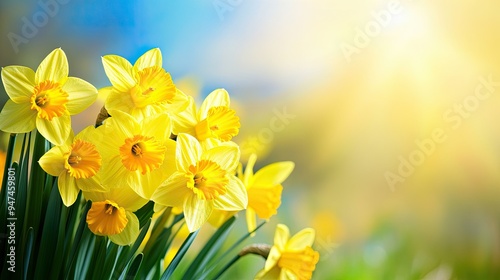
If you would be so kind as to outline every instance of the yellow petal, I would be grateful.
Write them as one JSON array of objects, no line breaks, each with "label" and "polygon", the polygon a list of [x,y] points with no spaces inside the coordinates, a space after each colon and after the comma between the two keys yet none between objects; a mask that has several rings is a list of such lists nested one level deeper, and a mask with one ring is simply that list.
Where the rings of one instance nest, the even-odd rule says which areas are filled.
[{"label": "yellow petal", "polygon": [[[155,214],[161,212],[167,208],[167,206],[161,205],[157,203],[155,203],[154,206],[154,210]],[[182,214],[182,209],[181,212]]]},{"label": "yellow petal", "polygon": [[279,249],[275,246],[273,246],[270,251],[267,259],[265,265],[265,270],[270,271],[274,268],[278,267],[277,264],[278,261],[281,256],[281,253]]},{"label": "yellow petal", "polygon": [[96,136],[97,131],[93,125],[91,125],[86,127],[81,131],[74,137],[75,140],[78,139],[84,140],[90,142],[96,142],[97,139],[95,138]]},{"label": "yellow petal", "polygon": [[126,215],[128,221],[126,226],[122,232],[118,234],[109,236],[109,239],[114,243],[121,246],[126,246],[132,244],[137,238],[139,234],[140,230],[139,225],[139,221],[137,217],[134,213],[128,212],[127,210]]},{"label": "yellow petal", "polygon": [[92,201],[92,205],[87,213],[86,220],[88,227],[93,233],[97,235],[104,236],[115,235],[121,233],[125,228],[128,223],[128,219],[126,215],[126,210],[115,202],[111,200],[107,200],[103,201]]},{"label": "yellow petal", "polygon": [[212,161],[216,163],[223,169],[229,172],[235,171],[238,165],[240,156],[240,152],[238,148],[233,146],[220,146],[211,149],[202,154],[202,159],[206,159]]},{"label": "yellow petal", "polygon": [[230,100],[228,92],[224,89],[218,89],[213,91],[206,97],[201,106],[197,116],[199,121],[205,119],[207,116],[208,112],[211,107],[220,106],[230,107]]},{"label": "yellow petal", "polygon": [[38,161],[43,170],[49,174],[56,177],[61,175],[61,173],[66,171],[65,167],[65,163],[66,159],[65,154],[69,152],[68,146],[55,146],[45,153]]},{"label": "yellow petal", "polygon": [[92,192],[103,192],[108,191],[108,189],[104,187],[101,183],[99,179],[99,175],[97,174],[92,177],[88,178],[81,178],[76,180],[76,183],[77,187],[83,191]]},{"label": "yellow petal", "polygon": [[159,48],[155,48],[148,51],[138,58],[134,65],[135,71],[139,71],[145,68],[155,66],[162,67],[162,57],[161,52]]},{"label": "yellow petal", "polygon": [[69,115],[63,115],[59,117],[55,117],[50,121],[46,119],[36,118],[36,126],[42,136],[55,145],[63,145],[69,136],[71,128],[71,119]]},{"label": "yellow petal", "polygon": [[170,102],[166,104],[167,111],[174,116],[182,111],[186,109],[189,104],[189,100],[187,95],[185,94],[180,90],[176,88],[176,92],[174,96],[170,101]]},{"label": "yellow petal", "polygon": [[167,178],[171,175],[176,171],[177,171],[176,166],[176,148],[177,142],[171,139],[169,139],[164,144],[166,148],[165,157],[163,165],[160,167],[163,173]]},{"label": "yellow petal", "polygon": [[278,266],[275,266],[271,268],[268,271],[264,269],[258,272],[254,279],[257,280],[274,280],[279,279],[281,270]]},{"label": "yellow petal", "polygon": [[179,113],[174,115],[172,118],[173,124],[172,131],[176,136],[180,133],[187,133],[194,136],[195,132],[194,128],[197,124],[196,115],[196,109],[194,101],[191,95],[188,100],[188,105],[186,109]]},{"label": "yellow petal", "polygon": [[115,55],[107,55],[102,58],[102,60],[105,72],[107,76],[112,84],[118,91],[122,92],[126,92],[130,89],[136,84],[136,80],[132,65],[127,60],[122,57]]},{"label": "yellow petal", "polygon": [[[255,211],[251,208],[247,208],[246,211],[246,216],[247,226],[248,232],[251,232],[255,230],[257,226],[256,223],[256,215]],[[253,236],[256,234],[254,233],[251,235]]]},{"label": "yellow petal", "polygon": [[141,174],[139,177],[139,183],[133,183],[131,186],[138,195],[144,198],[149,200],[152,196],[158,187],[167,177],[164,177],[162,172],[159,168],[145,174]]},{"label": "yellow petal", "polygon": [[253,176],[254,175],[253,170],[255,163],[257,159],[257,155],[253,153],[252,153],[249,158],[244,172],[243,178],[242,180],[245,185],[245,186],[249,187],[249,182],[250,180]]},{"label": "yellow petal", "polygon": [[70,115],[74,115],[79,113],[88,108],[97,98],[98,91],[94,86],[87,82],[81,79],[73,77],[69,77],[65,84],[63,85],[62,89],[68,93],[68,102],[66,105],[67,110],[69,111]]},{"label": "yellow petal", "polygon": [[229,182],[227,186],[227,192],[223,195],[218,196],[214,201],[214,208],[216,209],[228,211],[238,211],[242,210],[246,208],[248,204],[248,198],[245,186],[243,184],[240,179],[239,179],[234,176],[230,176]]},{"label": "yellow petal", "polygon": [[136,211],[148,203],[149,200],[140,197],[129,187],[122,187],[110,189],[108,196],[118,203],[119,205],[123,207],[128,211],[136,212]]},{"label": "yellow petal", "polygon": [[213,226],[217,228],[218,228],[224,224],[227,220],[236,214],[236,212],[232,211],[226,211],[214,209],[208,220],[209,223]]},{"label": "yellow petal", "polygon": [[[128,138],[132,137],[137,134],[141,131],[141,125],[130,115],[121,111],[113,110],[108,110],[108,112],[111,116],[111,118],[108,118],[106,124],[106,131],[114,131],[107,135],[112,135],[118,138]],[[118,135],[114,134],[118,132]]]},{"label": "yellow petal", "polygon": [[305,228],[296,234],[291,238],[289,240],[287,244],[286,245],[286,250],[292,251],[296,251],[304,249],[306,247],[311,247],[314,242],[315,236],[315,230],[311,228]]},{"label": "yellow petal", "polygon": [[186,198],[191,192],[187,187],[187,179],[184,173],[177,172],[172,175],[156,189],[151,198],[154,202],[166,206],[179,207],[183,207],[183,203]]},{"label": "yellow petal", "polygon": [[247,189],[249,202],[249,208],[254,209],[257,214],[259,218],[265,219],[269,219],[276,214],[281,202],[282,185],[276,185],[272,187],[266,187],[254,186]]},{"label": "yellow petal", "polygon": [[44,81],[50,81],[58,83],[62,83],[68,76],[69,71],[67,58],[64,52],[61,48],[59,48],[52,51],[41,63],[37,69],[35,75],[35,84],[38,84]]},{"label": "yellow petal", "polygon": [[290,234],[289,230],[287,226],[283,224],[278,224],[276,228],[274,239],[274,246],[276,246],[280,251],[284,251],[290,236]]},{"label": "yellow petal", "polygon": [[185,199],[183,208],[186,222],[188,228],[191,233],[197,230],[207,221],[213,210],[212,202],[202,199],[198,199],[196,195],[190,195]]},{"label": "yellow petal", "polygon": [[105,107],[108,112],[113,110],[131,113],[130,108],[134,107],[133,101],[129,93],[121,91],[114,87],[109,88],[101,89],[106,96],[105,103]]},{"label": "yellow petal", "polygon": [[202,149],[200,144],[197,139],[190,135],[182,133],[178,135],[177,140],[176,159],[177,157],[177,169],[185,172],[189,172],[189,166],[196,166],[197,162],[201,157],[202,153]]},{"label": "yellow petal", "polygon": [[110,200],[115,202],[121,207],[122,207],[128,211],[136,211],[142,207],[149,201],[138,196],[128,185],[123,185],[112,188],[105,192],[88,192],[84,191],[83,194],[86,199],[94,201],[101,201]]},{"label": "yellow petal", "polygon": [[11,133],[23,133],[31,131],[36,127],[35,123],[37,112],[36,110],[32,110],[29,103],[16,104],[11,100],[7,100],[5,105],[0,114],[0,130]]},{"label": "yellow petal", "polygon": [[289,270],[285,268],[282,268],[279,276],[279,280],[286,280],[297,279],[297,276]]},{"label": "yellow petal", "polygon": [[65,206],[69,207],[70,206],[76,201],[78,194],[80,190],[76,185],[75,183],[75,179],[67,174],[68,173],[64,172],[58,177],[58,188],[63,202]]},{"label": "yellow petal", "polygon": [[30,98],[34,91],[35,79],[35,72],[31,69],[27,67],[21,66],[9,66],[2,68],[1,75],[5,90],[12,101],[16,103],[29,102]]},{"label": "yellow petal", "polygon": [[138,182],[140,172],[131,172],[126,169],[123,165],[121,161],[121,157],[118,155],[108,158],[106,157],[106,153],[103,153],[103,162],[106,162],[102,167],[101,177],[103,185],[108,188],[115,188],[127,185],[133,182]]},{"label": "yellow petal", "polygon": [[290,174],[294,168],[294,163],[290,161],[284,162],[279,162],[268,165],[256,172],[252,179],[249,183],[251,185],[257,185],[260,187],[275,187],[273,186],[283,183]]},{"label": "yellow petal", "polygon": [[143,135],[152,136],[157,140],[163,142],[169,139],[171,132],[171,120],[168,114],[160,114],[145,118],[142,122],[142,127]]}]

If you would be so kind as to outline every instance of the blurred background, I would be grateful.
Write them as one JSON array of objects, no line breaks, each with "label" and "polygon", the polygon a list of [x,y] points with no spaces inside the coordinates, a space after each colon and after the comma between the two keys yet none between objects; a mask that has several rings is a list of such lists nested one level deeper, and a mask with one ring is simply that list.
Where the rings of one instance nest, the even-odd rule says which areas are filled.
[{"label": "blurred background", "polygon": [[[110,85],[101,65],[101,55],[117,54],[133,62],[145,51],[158,46],[162,51],[164,68],[171,73],[178,87],[201,102],[208,93],[221,86],[227,89],[242,122],[240,135],[233,139],[241,145],[243,163],[251,153],[258,153],[257,169],[275,161],[292,160],[297,164],[295,170],[284,184],[282,204],[277,214],[252,241],[271,243],[276,222],[286,223],[294,233],[305,227],[314,227],[317,232],[315,247],[322,255],[313,278],[318,279],[500,279],[500,102],[500,2],[491,0],[473,1],[354,0],[350,1],[330,0],[307,1],[219,0],[193,1],[44,0],[34,1],[1,0],[0,5],[0,66],[23,65],[34,69],[53,48],[61,47],[68,56],[71,76],[83,78],[99,88]],[[251,279],[265,262],[257,257],[248,257],[226,274],[225,279]],[[75,131],[92,124],[103,103],[101,99],[73,120]],[[0,93],[1,107],[8,98],[3,87]],[[241,218],[239,231],[244,232],[244,222]]]}]

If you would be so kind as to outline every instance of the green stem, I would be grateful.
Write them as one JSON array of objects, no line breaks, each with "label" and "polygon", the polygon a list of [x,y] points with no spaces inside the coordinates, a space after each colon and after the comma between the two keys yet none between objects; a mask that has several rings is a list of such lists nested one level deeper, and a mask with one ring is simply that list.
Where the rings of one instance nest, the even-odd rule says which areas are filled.
[{"label": "green stem", "polygon": [[221,277],[224,273],[225,272],[234,264],[242,257],[239,254],[237,255],[225,265],[213,279],[215,280]]}]

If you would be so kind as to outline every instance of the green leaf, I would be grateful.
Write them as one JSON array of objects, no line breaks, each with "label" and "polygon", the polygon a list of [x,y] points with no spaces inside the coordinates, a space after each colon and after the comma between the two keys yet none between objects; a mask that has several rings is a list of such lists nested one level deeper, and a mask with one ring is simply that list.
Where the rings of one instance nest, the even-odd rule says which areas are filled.
[{"label": "green leaf", "polygon": [[147,233],[151,223],[151,219],[150,218],[142,228],[136,240],[132,246],[128,246],[120,247],[121,249],[118,255],[117,260],[115,272],[112,274],[123,274],[127,267],[127,266],[132,260],[135,254],[142,243]]},{"label": "green leaf", "polygon": [[27,279],[28,271],[29,264],[32,251],[33,241],[34,239],[33,228],[29,228],[27,233],[26,240],[25,252],[24,263],[23,279]]},{"label": "green leaf", "polygon": [[[217,267],[217,265],[221,264],[226,257],[244,241],[263,226],[267,223],[266,222],[262,222],[261,224],[257,226],[254,230],[245,234],[238,240],[228,249],[224,252],[222,256],[216,259],[214,258],[210,261],[208,265],[206,265],[207,269],[203,272],[203,274],[199,276],[199,279],[204,279],[208,278],[208,275],[214,271]],[[240,258],[234,257],[231,261],[227,263],[223,269],[218,273],[219,276],[227,269],[239,259]]]},{"label": "green leaf", "polygon": [[52,188],[48,202],[47,210],[45,215],[42,234],[36,263],[35,278],[40,279],[48,276],[53,263],[53,258],[47,258],[47,256],[55,253],[59,237],[58,234],[60,218],[61,218],[61,209],[62,203],[57,186]]},{"label": "green leaf", "polygon": [[96,239],[94,234],[86,227],[83,232],[81,241],[78,248],[75,268],[74,272],[73,279],[84,279],[91,274],[88,273],[91,261],[93,257],[93,252],[95,247]]},{"label": "green leaf", "polygon": [[75,238],[74,239],[71,247],[67,265],[65,271],[65,279],[71,279],[70,276],[75,268],[77,258],[81,249],[80,244],[82,241],[83,234],[86,228],[86,222],[85,218],[87,213],[91,206],[91,201],[88,201],[85,206],[82,212],[79,225],[75,234]]},{"label": "green leaf", "polygon": [[[28,188],[27,207],[25,217],[24,232],[27,228],[32,227],[35,235],[35,245],[33,248],[33,254],[38,256],[39,246],[42,244],[39,242],[43,228],[44,220],[42,216],[44,205],[45,189],[51,187],[45,185],[47,175],[39,165],[38,161],[43,154],[50,148],[50,143],[47,141],[37,131],[35,138],[33,152],[31,159],[31,164],[29,170],[30,174]],[[31,261],[28,276],[30,279],[34,278],[36,263]]]},{"label": "green leaf", "polygon": [[138,217],[139,223],[140,228],[142,228],[152,216],[154,212],[154,203],[153,201],[149,201],[148,203],[135,212],[136,216]]},{"label": "green leaf", "polygon": [[205,268],[206,264],[215,254],[220,248],[224,242],[226,237],[233,225],[236,219],[235,216],[233,216],[225,222],[212,236],[207,242],[188,268],[182,279],[194,279],[194,276],[201,272]]},{"label": "green leaf", "polygon": [[139,270],[142,262],[143,256],[143,254],[141,253],[136,256],[131,263],[126,273],[122,274],[119,279],[122,280],[130,279],[134,279],[136,277],[137,273]]},{"label": "green leaf", "polygon": [[[65,242],[66,232],[66,225],[69,209],[69,208],[65,206],[61,203],[60,205],[61,211],[58,229],[57,241],[57,245],[55,249],[52,262],[52,266],[50,275],[49,279],[60,279],[59,275],[62,275],[61,268],[63,267],[64,261],[66,258]],[[57,185],[57,179],[54,184]],[[57,189],[57,186],[52,188]]]},{"label": "green leaf", "polygon": [[121,247],[111,242],[110,241],[106,251],[106,256],[104,266],[101,275],[96,275],[99,277],[105,279],[111,279],[116,266],[116,265],[118,258],[118,252]]},{"label": "green leaf", "polygon": [[199,231],[195,231],[195,232],[190,233],[179,249],[179,250],[163,274],[160,280],[164,280],[169,279],[184,256],[188,250],[195,239]]},{"label": "green leaf", "polygon": [[86,257],[90,259],[88,269],[86,274],[88,279],[100,279],[98,278],[106,279],[103,274],[107,251],[107,238],[103,236],[95,236],[95,241],[93,249],[89,253]]}]

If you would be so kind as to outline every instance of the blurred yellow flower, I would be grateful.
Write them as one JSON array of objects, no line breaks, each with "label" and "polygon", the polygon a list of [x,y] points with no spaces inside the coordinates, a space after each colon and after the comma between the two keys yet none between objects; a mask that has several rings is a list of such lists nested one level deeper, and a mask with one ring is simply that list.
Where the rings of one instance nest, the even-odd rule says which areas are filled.
[{"label": "blurred yellow flower", "polygon": [[143,198],[149,199],[157,187],[176,170],[175,163],[175,141],[169,139],[171,132],[171,124],[170,117],[166,114],[161,114],[143,119],[140,123],[130,115],[120,111],[110,111],[112,117],[108,118],[103,125],[97,128],[103,140],[98,142],[104,160],[102,181],[105,186],[112,188],[116,186],[130,186]]},{"label": "blurred yellow flower", "polygon": [[283,224],[278,224],[276,230],[274,238],[274,244],[270,251],[266,261],[264,269],[256,275],[255,279],[278,279],[282,280],[289,279],[297,279],[301,280],[310,279],[319,259],[319,253],[311,248],[315,237],[315,231],[311,228],[307,228],[302,230],[290,238],[289,228]]},{"label": "blurred yellow flower", "polygon": [[131,115],[136,119],[141,120],[147,117],[163,113],[175,114],[185,109],[188,104],[187,96],[176,88],[169,73],[162,68],[162,57],[160,49],[156,48],[146,52],[137,60],[133,66],[125,58],[115,55],[105,55],[102,60],[105,72],[113,86],[101,89],[109,94],[104,105],[108,111],[115,110],[119,110],[127,113]]},{"label": "blurred yellow flower", "polygon": [[247,189],[249,202],[246,211],[247,226],[250,233],[252,231],[256,228],[256,215],[262,219],[268,219],[277,213],[277,210],[281,203],[282,184],[294,169],[294,163],[290,161],[278,162],[265,166],[254,174],[253,170],[256,160],[256,155],[252,154],[249,159],[244,173],[239,175]]},{"label": "blurred yellow flower", "polygon": [[[5,152],[0,150],[0,178],[3,178],[4,171],[6,163],[6,154]],[[0,185],[0,190],[2,189]]]},{"label": "blurred yellow flower", "polygon": [[189,106],[174,119],[173,134],[186,133],[196,137],[202,143],[206,140],[214,139],[222,141],[229,141],[239,133],[240,123],[235,111],[230,108],[230,100],[229,95],[225,89],[217,89],[210,93],[203,102],[199,110],[197,112],[193,98],[189,97]]},{"label": "blurred yellow flower", "polygon": [[89,228],[94,234],[102,236],[108,236],[111,241],[118,245],[129,245],[135,241],[139,233],[139,221],[136,215],[133,213],[145,205],[149,201],[138,196],[130,187],[119,187],[113,188],[106,192],[83,192],[85,198],[92,201],[92,205],[87,214],[86,220]]},{"label": "blurred yellow flower", "polygon": [[40,158],[39,163],[43,170],[49,174],[58,177],[58,187],[63,203],[67,206],[72,205],[76,200],[80,190],[89,191],[105,191],[105,189],[100,183],[98,172],[100,170],[102,161],[100,153],[92,142],[95,135],[95,127],[89,126],[82,131],[73,138],[71,133],[64,145],[56,146],[51,149]]},{"label": "blurred yellow flower", "polygon": [[176,152],[177,162],[177,171],[168,178],[153,194],[152,200],[161,205],[177,207],[182,207],[188,228],[192,232],[200,228],[208,219],[213,209],[229,211],[238,211],[246,208],[248,201],[247,193],[242,182],[234,175],[234,171],[238,164],[239,156],[239,149],[233,145],[223,145],[207,150],[203,150],[200,143],[192,135],[182,133],[177,136],[177,148]]},{"label": "blurred yellow flower", "polygon": [[68,77],[69,68],[66,56],[62,49],[58,48],[51,52],[41,63],[36,71],[24,66],[8,66],[2,69],[1,77],[6,91],[10,98],[5,105],[0,114],[0,130],[12,133],[25,133],[37,128],[41,135],[55,145],[63,145],[70,134],[71,126],[71,120],[70,116],[80,113],[94,102],[97,97],[97,89],[86,81],[73,77]]}]

